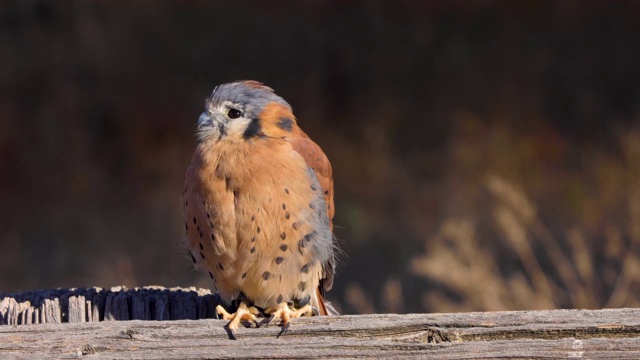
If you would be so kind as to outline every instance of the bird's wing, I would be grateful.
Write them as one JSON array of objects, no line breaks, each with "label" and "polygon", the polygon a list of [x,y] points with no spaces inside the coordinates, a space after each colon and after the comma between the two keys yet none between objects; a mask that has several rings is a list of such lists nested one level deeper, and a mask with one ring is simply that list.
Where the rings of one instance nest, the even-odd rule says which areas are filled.
[{"label": "bird's wing", "polygon": [[293,149],[302,156],[306,163],[314,172],[323,192],[325,203],[327,207],[327,213],[331,230],[333,229],[334,205],[333,195],[334,189],[332,174],[332,167],[327,157],[319,146],[308,137],[303,131],[298,128],[295,135],[288,139],[292,145]]},{"label": "bird's wing", "polygon": [[[300,128],[296,127],[295,135],[287,139],[295,151],[302,156],[306,163],[314,172],[323,192],[331,233],[333,229],[334,205],[333,195],[334,195],[332,172],[331,165],[327,157],[319,146],[308,137]],[[335,271],[335,260],[333,255],[324,266],[325,270],[323,279],[321,279],[320,291],[329,290],[332,288]]]}]

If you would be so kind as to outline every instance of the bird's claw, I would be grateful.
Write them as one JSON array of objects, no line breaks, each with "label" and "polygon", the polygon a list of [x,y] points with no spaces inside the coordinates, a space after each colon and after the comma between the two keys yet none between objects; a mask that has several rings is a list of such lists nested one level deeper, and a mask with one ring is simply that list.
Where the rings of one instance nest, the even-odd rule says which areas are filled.
[{"label": "bird's claw", "polygon": [[268,319],[267,324],[274,318],[278,317],[278,318],[282,319],[283,330],[278,334],[278,338],[279,337],[287,333],[290,326],[290,322],[292,318],[297,318],[303,316],[307,314],[312,313],[312,307],[308,304],[299,309],[291,309],[285,301],[275,306],[265,310],[266,313],[270,314],[270,318]]},{"label": "bird's claw", "polygon": [[216,308],[218,314],[222,316],[222,318],[226,320],[230,320],[227,327],[229,333],[229,337],[234,340],[237,340],[236,331],[239,325],[242,320],[246,320],[251,321],[256,324],[257,327],[261,327],[257,320],[256,315],[260,313],[254,306],[248,307],[244,301],[241,301],[235,313],[231,314],[226,311],[222,306],[218,305]]},{"label": "bird's claw", "polygon": [[270,316],[266,318],[263,322],[265,327],[269,326],[271,321],[273,320],[275,316],[273,315],[275,314],[271,314]]},{"label": "bird's claw", "polygon": [[279,338],[281,336],[286,334],[290,327],[291,322],[287,322],[283,327],[279,334],[278,333],[277,338]]}]

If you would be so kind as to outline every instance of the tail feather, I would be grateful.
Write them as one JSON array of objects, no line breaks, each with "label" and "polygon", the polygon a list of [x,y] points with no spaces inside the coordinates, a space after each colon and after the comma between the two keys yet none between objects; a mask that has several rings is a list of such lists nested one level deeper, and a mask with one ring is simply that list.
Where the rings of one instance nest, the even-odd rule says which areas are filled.
[{"label": "tail feather", "polygon": [[325,300],[322,295],[322,294],[319,287],[316,291],[316,294],[318,302],[318,310],[320,315],[327,316],[334,316],[339,315],[339,314],[331,304],[330,302],[326,301]]}]

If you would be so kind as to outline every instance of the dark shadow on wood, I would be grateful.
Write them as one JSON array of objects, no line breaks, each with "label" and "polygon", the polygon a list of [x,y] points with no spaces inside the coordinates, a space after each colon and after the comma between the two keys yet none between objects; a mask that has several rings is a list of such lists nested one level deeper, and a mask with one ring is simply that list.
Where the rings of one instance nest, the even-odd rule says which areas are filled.
[{"label": "dark shadow on wood", "polygon": [[41,290],[10,294],[0,294],[0,325],[13,325],[51,323],[73,323],[121,320],[190,320],[216,318],[215,307],[222,302],[218,295],[207,290],[192,288],[177,288],[147,287],[130,289],[120,286],[109,289],[91,288]]}]

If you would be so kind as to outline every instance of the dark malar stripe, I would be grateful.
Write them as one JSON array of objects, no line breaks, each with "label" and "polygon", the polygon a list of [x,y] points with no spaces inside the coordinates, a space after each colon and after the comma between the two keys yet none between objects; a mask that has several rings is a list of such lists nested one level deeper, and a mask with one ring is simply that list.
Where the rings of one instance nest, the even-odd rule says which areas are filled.
[{"label": "dark malar stripe", "polygon": [[252,119],[247,128],[243,134],[244,139],[248,139],[259,136],[263,136],[262,129],[260,123],[258,119]]}]

